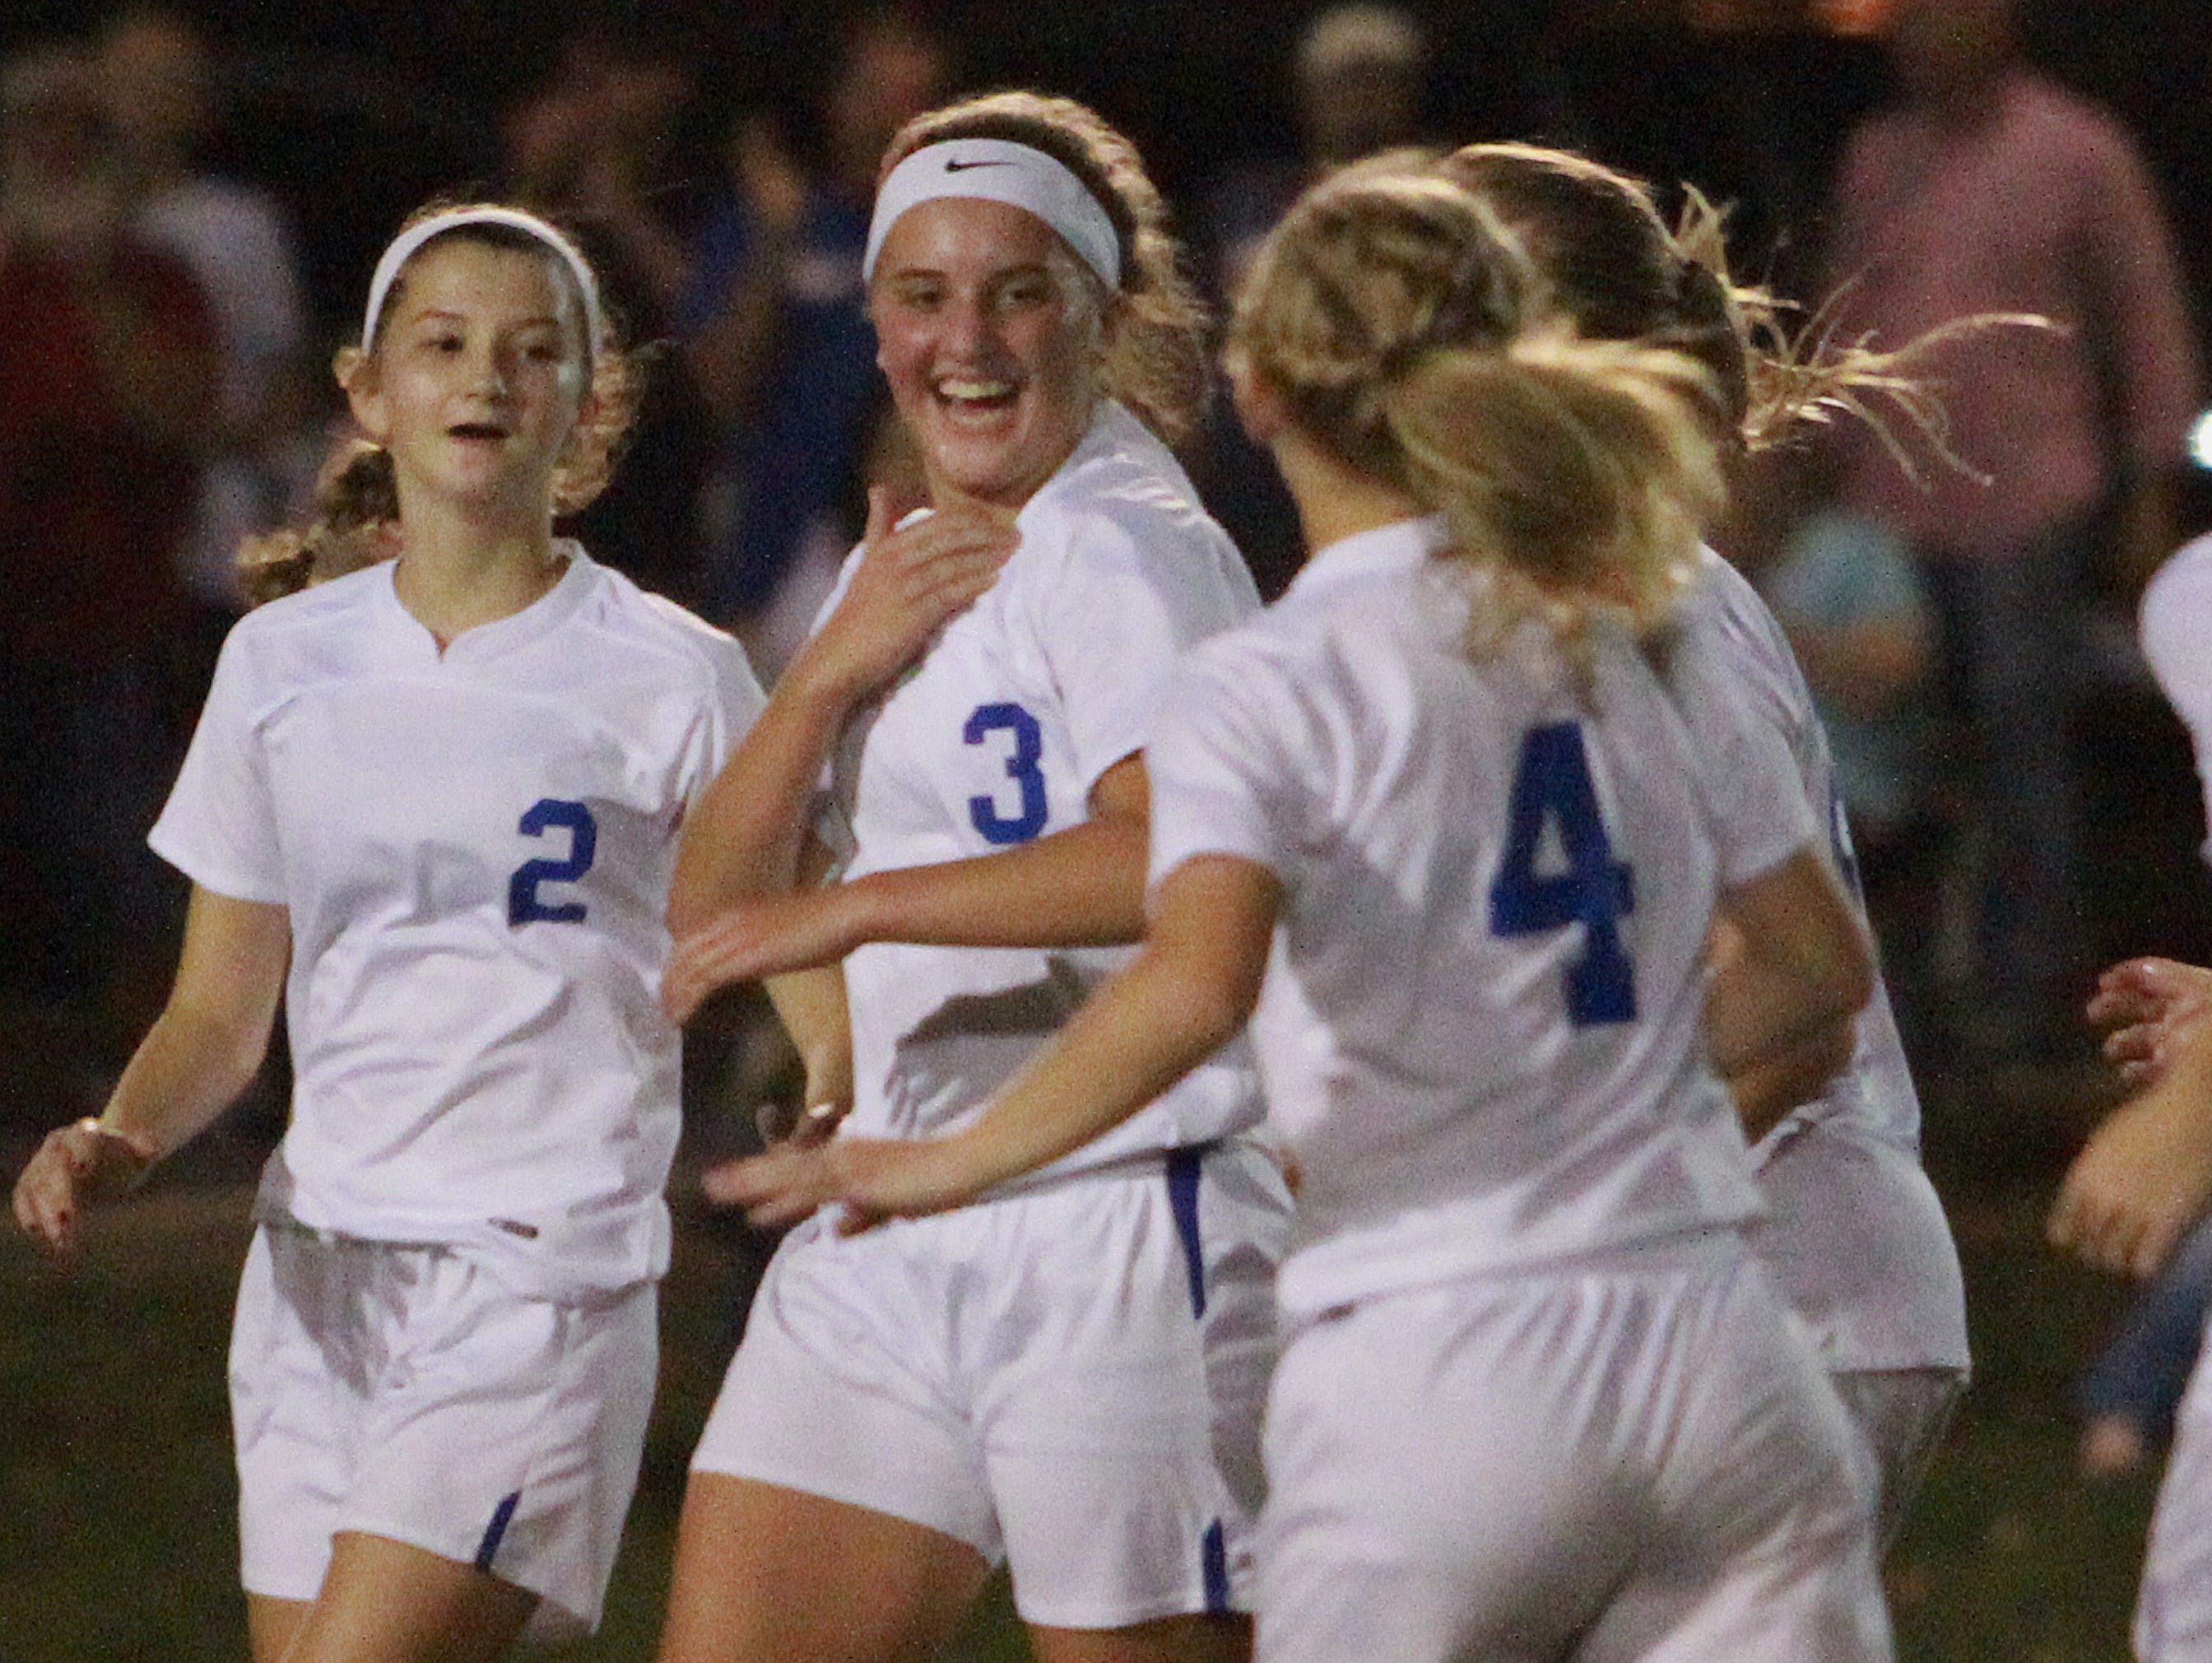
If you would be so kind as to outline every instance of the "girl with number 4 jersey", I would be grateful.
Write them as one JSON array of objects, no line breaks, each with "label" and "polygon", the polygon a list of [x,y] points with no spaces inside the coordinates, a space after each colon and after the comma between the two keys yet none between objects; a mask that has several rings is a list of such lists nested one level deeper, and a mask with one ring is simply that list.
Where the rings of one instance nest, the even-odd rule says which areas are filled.
[{"label": "girl with number 4 jersey", "polygon": [[230,1356],[245,1585],[258,1663],[497,1657],[526,1627],[550,1634],[595,1624],[637,1470],[657,1364],[655,1287],[670,1248],[663,1189],[678,1135],[678,1035],[657,1004],[677,830],[763,702],[737,645],[551,536],[555,512],[580,507],[602,483],[629,391],[588,266],[567,238],[533,215],[487,206],[425,211],[409,222],[376,268],[361,340],[337,365],[367,446],[335,481],[322,522],[258,572],[266,587],[301,589],[250,613],[228,640],[192,746],[151,841],[195,883],[175,991],[100,1116],[50,1136],[15,1187],[16,1217],[46,1246],[67,1249],[83,1206],[113,1193],[209,1122],[254,1074],[283,997],[295,1079],[290,1127],[264,1173]]},{"label": "girl with number 4 jersey", "polygon": [[[1279,1282],[1285,1346],[1269,1399],[1257,1646],[1262,1660],[1887,1658],[1866,1485],[1842,1411],[1741,1237],[1759,1208],[1731,1103],[1706,1057],[1737,1071],[1808,1041],[1866,998],[1869,958],[1786,753],[1747,732],[1735,749],[1765,763],[1725,779],[1711,770],[1650,661],[1722,488],[1707,373],[1679,353],[1577,338],[1542,306],[1543,285],[1497,220],[1425,163],[1353,168],[1310,191],[1267,243],[1240,303],[1231,349],[1241,411],[1282,468],[1316,555],[1282,604],[1194,652],[1151,733],[1152,889],[1143,951],[969,1127],[930,1142],[772,1150],[732,1185],[766,1218],[842,1200],[848,1229],[956,1205],[1111,1126],[1251,1021],[1271,1117],[1300,1173],[1296,1232]],[[1707,994],[1704,947],[1717,902],[1744,939]]]},{"label": "girl with number 4 jersey", "polygon": [[[1941,1203],[1919,1162],[1919,1101],[1886,993],[1878,985],[1864,1009],[1801,1056],[1732,1080],[1769,1213],[1752,1235],[1753,1246],[1812,1333],[1820,1358],[1875,1462],[1880,1537],[1893,1535],[1966,1380],[1968,1356],[1961,1270]],[[1723,446],[1759,449],[1789,439],[1824,410],[1858,405],[1888,391],[1919,396],[1899,374],[1918,347],[1887,354],[1831,346],[1808,361],[1780,358],[1753,348],[1753,326],[1771,303],[1729,282],[1717,215],[1694,198],[1680,236],[1669,232],[1643,185],[1583,156],[1525,144],[1476,144],[1441,159],[1444,175],[1474,193],[1514,230],[1553,284],[1553,300],[1590,337],[1662,343],[1689,352],[1715,374],[1722,393]],[[1723,734],[1744,727],[1787,747],[1813,811],[1827,829],[1831,862],[1856,896],[1850,845],[1826,737],[1786,636],[1747,581],[1708,549],[1675,622],[1667,676],[1694,731]],[[1717,753],[1723,771],[1756,765]]]}]

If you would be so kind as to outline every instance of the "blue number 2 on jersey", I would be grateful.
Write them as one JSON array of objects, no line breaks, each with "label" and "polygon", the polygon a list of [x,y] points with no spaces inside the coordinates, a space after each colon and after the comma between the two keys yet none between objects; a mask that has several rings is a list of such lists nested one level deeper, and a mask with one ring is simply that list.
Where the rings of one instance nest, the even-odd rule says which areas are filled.
[{"label": "blue number 2 on jersey", "polygon": [[[1566,977],[1567,1004],[1575,1026],[1632,1022],[1637,1015],[1632,967],[1620,939],[1617,920],[1635,910],[1632,868],[1615,860],[1599,810],[1579,724],[1567,722],[1536,726],[1524,736],[1511,792],[1507,847],[1489,896],[1492,932],[1504,938],[1551,932],[1577,922],[1584,927],[1584,954],[1570,964]],[[1553,875],[1539,875],[1535,863],[1547,825],[1556,825],[1566,870]]]},{"label": "blue number 2 on jersey", "polygon": [[1003,702],[980,705],[967,719],[963,736],[967,745],[980,745],[992,731],[1007,731],[1013,736],[1013,750],[1006,764],[1006,775],[1019,785],[1019,811],[1013,818],[1001,815],[995,796],[980,794],[968,799],[971,823],[988,842],[1000,846],[1023,843],[1037,836],[1048,822],[1048,806],[1045,783],[1039,764],[1042,751],[1042,731],[1036,719],[1018,703]]},{"label": "blue number 2 on jersey", "polygon": [[524,836],[542,837],[551,828],[565,828],[571,835],[567,859],[537,858],[524,864],[510,877],[508,905],[509,926],[540,921],[564,923],[580,922],[586,917],[586,905],[580,900],[549,905],[538,900],[538,887],[545,882],[573,882],[588,872],[595,859],[597,828],[587,805],[579,801],[543,798],[522,816],[518,828]]}]

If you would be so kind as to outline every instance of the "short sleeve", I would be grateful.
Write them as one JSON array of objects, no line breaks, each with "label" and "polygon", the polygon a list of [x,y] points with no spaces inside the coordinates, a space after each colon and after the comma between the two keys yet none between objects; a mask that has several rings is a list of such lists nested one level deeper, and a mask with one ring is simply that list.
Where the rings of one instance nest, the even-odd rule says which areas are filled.
[{"label": "short sleeve", "polygon": [[258,720],[259,703],[246,628],[234,628],[222,650],[204,707],[175,786],[148,840],[154,851],[202,887],[235,899],[279,905],[287,901],[282,849]]},{"label": "short sleeve", "polygon": [[1784,715],[1786,708],[1767,681],[1735,661],[1726,611],[1710,586],[1686,604],[1684,627],[1668,677],[1698,764],[1697,783],[1719,858],[1721,882],[1733,885],[1771,871],[1820,837],[1820,830]]},{"label": "short sleeve", "polygon": [[1293,762],[1295,713],[1286,708],[1284,695],[1244,657],[1202,650],[1176,675],[1163,700],[1146,754],[1151,794],[1151,848],[1147,882],[1155,885],[1185,861],[1202,854],[1228,854],[1260,864],[1288,883],[1305,841],[1305,773],[1319,761],[1308,754],[1304,768]]},{"label": "short sleeve", "polygon": [[1163,513],[1118,518],[1101,513],[1071,516],[1056,529],[1066,543],[1055,574],[1042,586],[1035,605],[1037,642],[1059,691],[1085,792],[1114,765],[1147,746],[1154,715],[1180,659],[1191,646],[1256,611],[1257,598],[1226,536],[1195,513],[1182,519]]},{"label": "short sleeve", "polygon": [[686,810],[696,807],[765,707],[765,696],[740,643],[719,631],[708,635],[708,654],[713,673],[711,702],[703,727],[707,740],[704,753],[686,784]]}]

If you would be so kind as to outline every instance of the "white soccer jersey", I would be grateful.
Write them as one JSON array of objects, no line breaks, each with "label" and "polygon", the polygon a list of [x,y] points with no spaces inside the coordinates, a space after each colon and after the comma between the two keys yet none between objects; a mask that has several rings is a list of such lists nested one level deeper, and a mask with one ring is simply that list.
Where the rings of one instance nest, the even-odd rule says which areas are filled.
[{"label": "white soccer jersey", "polygon": [[[1091,788],[1109,768],[1143,748],[1155,704],[1180,656],[1194,643],[1256,611],[1258,597],[1235,546],[1206,515],[1173,456],[1123,407],[1107,401],[1071,458],[1019,512],[1020,544],[990,591],[945,628],[921,661],[848,725],[833,768],[834,804],[854,846],[849,876],[985,855],[1084,822]],[[872,944],[846,959],[857,1089],[848,1126],[856,1134],[916,1138],[957,1130],[1069,1017],[1094,986],[1125,962],[1130,950],[975,948]],[[1054,1167],[1064,1172],[1141,1150],[1204,1142],[1256,1123],[1261,1112],[1249,1063],[1230,1058],[1204,1066],[1125,1125]]]},{"label": "white soccer jersey", "polygon": [[[1887,992],[1879,984],[1858,1017],[1853,1058],[1819,1098],[1787,1115],[1753,1150],[1774,1215],[1753,1241],[1814,1331],[1824,1363],[1835,1370],[1968,1366],[1962,1276],[1940,1202],[1918,1163],[1921,1108]],[[1705,550],[1698,583],[1683,604],[1668,678],[1702,750],[1717,755],[1729,731],[1778,737],[1793,756],[1804,799],[1829,828],[1825,847],[1842,885],[1856,901],[1857,883],[1850,836],[1826,739],[1785,634],[1748,582],[1717,554]],[[1803,1142],[1812,1126],[1822,1130],[1818,1148]]]},{"label": "white soccer jersey", "polygon": [[[2212,653],[2205,647],[2212,631],[2212,537],[2204,537],[2186,545],[2165,561],[2143,594],[2139,614],[2139,642],[2163,694],[2190,732],[2206,804],[2208,831],[2212,831]],[[2203,852],[2212,861],[2212,835],[2209,835]]]},{"label": "white soccer jersey", "polygon": [[760,708],[762,695],[735,642],[564,544],[569,567],[548,594],[519,614],[464,633],[444,651],[398,599],[390,562],[266,605],[233,629],[177,786],[149,840],[156,851],[210,890],[289,908],[293,944],[287,1011],[295,1081],[291,1126],[263,1177],[263,1207],[310,1227],[380,1240],[463,1244],[482,1252],[519,1293],[562,1299],[655,1276],[665,1266],[669,1226],[661,1193],[678,1132],[679,1037],[656,1003],[668,942],[664,914],[679,822]]},{"label": "white soccer jersey", "polygon": [[1732,1106],[1704,1059],[1702,957],[1717,887],[1766,871],[1813,840],[1817,830],[1784,760],[1762,776],[1707,780],[1677,712],[1638,646],[1613,631],[1593,631],[1588,700],[1546,631],[1531,624],[1487,661],[1470,663],[1463,646],[1468,586],[1427,561],[1444,531],[1428,520],[1390,525],[1324,549],[1275,610],[1193,654],[1151,743],[1154,881],[1193,856],[1217,852],[1262,863],[1283,880],[1284,907],[1253,1029],[1272,1120],[1289,1142],[1302,1172],[1297,1238],[1279,1286],[1293,1314],[1467,1273],[1549,1262],[1742,1223],[1759,1210]]}]

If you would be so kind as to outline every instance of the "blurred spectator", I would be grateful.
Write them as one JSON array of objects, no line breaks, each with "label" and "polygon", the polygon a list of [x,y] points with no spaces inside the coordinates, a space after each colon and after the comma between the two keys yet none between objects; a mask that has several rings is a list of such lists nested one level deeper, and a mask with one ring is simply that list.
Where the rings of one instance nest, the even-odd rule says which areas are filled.
[{"label": "blurred spectator", "polygon": [[741,119],[728,143],[729,199],[702,228],[692,287],[678,313],[690,365],[726,436],[708,533],[707,615],[740,629],[763,675],[770,677],[798,640],[860,522],[853,513],[878,400],[874,335],[867,319],[861,266],[878,164],[888,143],[906,121],[939,102],[948,82],[948,52],[913,13],[889,8],[862,14],[848,36],[823,106],[824,163],[817,178],[799,164],[772,118],[757,114]]},{"label": "blurred spectator", "polygon": [[141,4],[121,12],[100,35],[96,58],[103,112],[113,140],[131,223],[138,235],[189,269],[213,315],[223,353],[215,420],[203,422],[203,462],[192,526],[183,549],[182,573],[187,590],[222,628],[244,609],[235,577],[237,551],[244,538],[281,525],[310,482],[319,452],[308,417],[304,370],[307,324],[298,258],[289,225],[275,200],[258,190],[207,173],[201,155],[216,119],[216,74],[207,39],[186,16],[159,6]]},{"label": "blurred spectator", "polygon": [[3,892],[10,936],[0,967],[20,996],[106,1012],[127,1030],[156,1002],[181,900],[143,843],[173,767],[179,713],[164,675],[185,614],[173,562],[194,501],[194,449],[217,391],[215,326],[187,269],[129,231],[121,172],[87,58],[58,48],[21,58],[0,70],[0,314],[11,319],[10,345],[0,356],[0,566],[9,591],[0,628],[0,849],[13,865]]},{"label": "blurred spectator", "polygon": [[2065,1044],[2086,938],[2078,893],[2077,773],[2069,752],[2083,607],[2100,553],[2143,571],[2142,551],[2171,546],[2165,504],[2197,392],[2195,355],[2172,253],[2140,161],[2114,124],[2017,61],[2010,0],[1901,0],[1887,33],[1903,100],[1852,135],[1838,181],[1832,260],[1847,326],[1893,346],[1945,321],[1985,311],[2042,313],[2062,326],[2052,331],[1992,329],[1951,343],[1929,367],[1949,415],[1952,447],[1984,480],[1939,467],[1916,483],[1870,439],[1854,439],[1843,503],[1906,539],[1921,561],[1936,609],[1944,691],[1967,723],[1974,798],[1990,859],[1975,929],[1978,962],[1963,1035],[2006,1053]]},{"label": "blurred spectator", "polygon": [[1833,489],[1832,446],[1765,452],[1747,461],[1727,553],[1749,571],[1790,640],[1832,745],[1838,791],[1849,816],[1862,889],[1881,944],[1885,974],[1909,1044],[1924,1035],[1936,946],[1927,924],[1937,907],[1941,841],[1933,810],[1929,758],[1934,620],[1908,547],[1885,526],[1826,501]]},{"label": "blurred spectator", "polygon": [[[1231,168],[1203,194],[1194,240],[1202,252],[1212,299],[1227,305],[1267,234],[1308,185],[1330,168],[1419,140],[1425,106],[1429,46],[1422,27],[1405,12],[1382,4],[1357,3],[1329,7],[1311,18],[1299,37],[1294,60],[1293,98],[1299,155],[1248,161]],[[1194,458],[1194,473],[1210,508],[1238,543],[1267,598],[1280,593],[1303,560],[1302,536],[1290,498],[1267,456],[1247,440],[1221,388],[1210,409],[1203,454]]]},{"label": "blurred spectator", "polygon": [[[677,41],[647,32],[586,26],[565,43],[553,76],[507,109],[501,124],[507,171],[504,196],[553,215],[575,232],[599,276],[610,317],[633,346],[661,342],[674,333],[676,308],[691,282],[695,212],[683,182],[690,163],[681,143],[697,94],[697,73]],[[648,355],[645,392],[623,462],[610,486],[568,530],[580,538],[597,558],[650,588],[691,605],[700,599],[699,501],[716,451],[715,421],[680,352]]]}]

